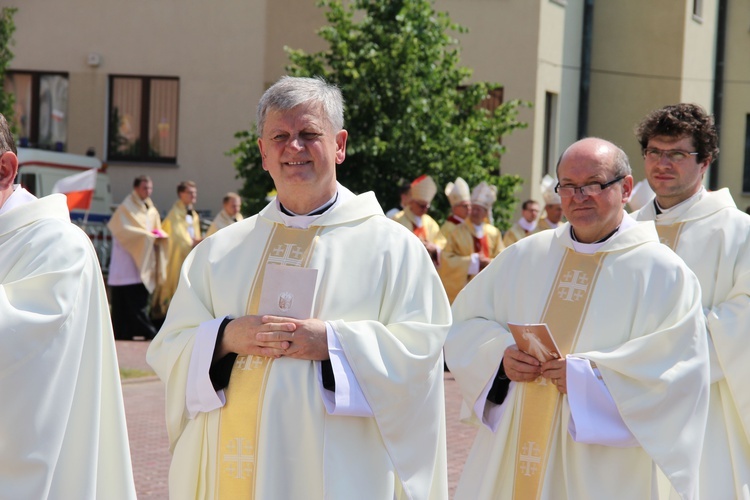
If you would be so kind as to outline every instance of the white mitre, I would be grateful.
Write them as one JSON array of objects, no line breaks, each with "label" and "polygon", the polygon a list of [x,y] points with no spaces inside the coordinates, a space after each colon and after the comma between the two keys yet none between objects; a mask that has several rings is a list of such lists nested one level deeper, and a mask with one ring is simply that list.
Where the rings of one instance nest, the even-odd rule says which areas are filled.
[{"label": "white mitre", "polygon": [[411,185],[411,198],[429,203],[430,203],[437,192],[437,186],[431,177],[426,175],[422,175],[413,181]]},{"label": "white mitre", "polygon": [[489,185],[483,181],[474,188],[471,195],[471,204],[483,207],[490,213],[492,212],[492,208],[497,198],[497,187]]},{"label": "white mitre", "polygon": [[634,185],[628,204],[633,212],[638,210],[647,204],[655,195],[648,182],[644,179]]},{"label": "white mitre", "polygon": [[460,177],[458,177],[455,182],[449,182],[445,189],[445,193],[452,207],[460,203],[470,201],[470,189],[468,183]]},{"label": "white mitre", "polygon": [[557,180],[552,177],[547,173],[542,180],[540,187],[543,198],[546,205],[556,205],[561,204],[561,200],[559,195],[555,192],[555,188],[557,184]]}]

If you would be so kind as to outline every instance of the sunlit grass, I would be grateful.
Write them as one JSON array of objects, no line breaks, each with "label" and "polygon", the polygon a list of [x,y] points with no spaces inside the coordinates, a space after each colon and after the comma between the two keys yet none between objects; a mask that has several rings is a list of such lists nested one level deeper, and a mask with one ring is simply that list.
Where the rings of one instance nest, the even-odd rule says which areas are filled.
[{"label": "sunlit grass", "polygon": [[120,370],[120,375],[122,380],[129,379],[138,378],[152,376],[156,374],[151,371],[142,370],[138,369],[122,368]]}]

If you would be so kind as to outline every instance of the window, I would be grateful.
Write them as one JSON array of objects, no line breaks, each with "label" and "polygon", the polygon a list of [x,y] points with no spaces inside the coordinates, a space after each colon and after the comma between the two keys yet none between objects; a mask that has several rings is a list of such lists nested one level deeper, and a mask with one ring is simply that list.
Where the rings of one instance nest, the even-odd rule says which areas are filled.
[{"label": "window", "polygon": [[750,194],[750,113],[746,117],[746,129],[745,150],[744,159],[743,182],[742,187],[743,194]]},{"label": "window", "polygon": [[556,154],[557,142],[557,117],[558,97],[556,93],[545,92],[545,111],[544,134],[543,169],[543,174],[549,174],[553,177],[556,177],[555,171],[557,160]]},{"label": "window", "polygon": [[693,0],[692,13],[693,20],[698,21],[702,21],[703,0]]},{"label": "window", "polygon": [[31,147],[61,151],[65,151],[67,146],[68,75],[64,73],[50,73],[31,71],[12,71],[8,70],[4,84],[5,91],[15,97],[14,110],[14,122],[18,136],[18,145],[22,147]]},{"label": "window", "polygon": [[179,94],[179,79],[170,77],[110,76],[109,136],[108,141],[108,161],[119,161],[175,163],[177,151],[177,129]]}]

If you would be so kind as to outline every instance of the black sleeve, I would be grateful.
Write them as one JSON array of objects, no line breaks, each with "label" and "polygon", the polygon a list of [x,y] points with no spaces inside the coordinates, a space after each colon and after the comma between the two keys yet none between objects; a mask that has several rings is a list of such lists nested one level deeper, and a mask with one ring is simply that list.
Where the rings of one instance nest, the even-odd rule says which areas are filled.
[{"label": "black sleeve", "polygon": [[321,362],[322,374],[322,379],[324,388],[331,391],[335,391],[335,379],[330,360],[324,360]]},{"label": "black sleeve", "polygon": [[498,373],[494,380],[491,388],[487,396],[487,400],[495,404],[502,404],[507,395],[509,387],[510,381],[505,373],[502,362],[501,362]]},{"label": "black sleeve", "polygon": [[[213,362],[209,370],[209,375],[213,386],[216,391],[226,388],[228,386],[233,366],[238,353],[230,353],[222,358]],[[222,322],[219,328],[214,349],[214,357],[221,344],[226,326],[233,320],[227,316]]]}]

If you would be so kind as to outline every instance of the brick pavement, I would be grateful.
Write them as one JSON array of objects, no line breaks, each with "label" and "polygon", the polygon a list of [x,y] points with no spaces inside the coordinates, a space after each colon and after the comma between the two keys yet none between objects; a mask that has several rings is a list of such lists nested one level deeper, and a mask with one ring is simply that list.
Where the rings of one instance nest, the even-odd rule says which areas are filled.
[{"label": "brick pavement", "polygon": [[[164,421],[164,393],[163,384],[154,376],[123,381],[123,391],[136,487],[139,500],[155,500],[168,498],[167,480],[170,457]],[[457,384],[450,373],[445,373],[445,380],[449,487],[451,498],[476,432],[475,428],[459,423],[460,397]],[[145,360],[145,353],[149,342],[141,341],[116,341],[119,362],[121,368],[137,369],[151,371]]]}]

